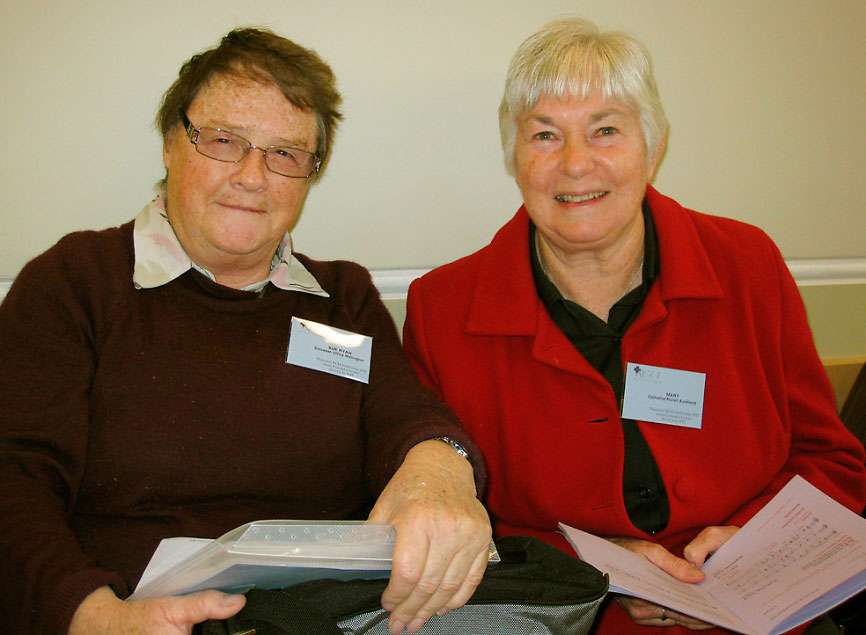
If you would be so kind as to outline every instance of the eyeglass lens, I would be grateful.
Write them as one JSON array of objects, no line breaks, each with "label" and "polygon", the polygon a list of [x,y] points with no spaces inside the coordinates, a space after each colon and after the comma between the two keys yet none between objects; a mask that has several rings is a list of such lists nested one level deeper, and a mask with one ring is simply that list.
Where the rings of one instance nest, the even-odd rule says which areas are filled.
[{"label": "eyeglass lens", "polygon": [[[239,162],[249,150],[253,149],[251,143],[244,138],[229,132],[212,128],[201,128],[195,143],[198,152],[210,158],[226,162]],[[262,148],[254,148],[264,152],[266,165],[271,171],[285,176],[296,177],[308,177],[315,171],[316,163],[315,155],[305,150],[288,146],[271,146],[266,149]]]}]

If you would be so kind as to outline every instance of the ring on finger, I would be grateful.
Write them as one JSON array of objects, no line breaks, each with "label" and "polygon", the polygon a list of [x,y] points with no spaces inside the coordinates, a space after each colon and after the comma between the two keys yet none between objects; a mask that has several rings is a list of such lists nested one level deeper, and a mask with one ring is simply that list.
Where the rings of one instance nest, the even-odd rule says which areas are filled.
[{"label": "ring on finger", "polygon": [[662,612],[660,618],[661,621],[666,621],[666,612],[665,608],[662,608]]}]

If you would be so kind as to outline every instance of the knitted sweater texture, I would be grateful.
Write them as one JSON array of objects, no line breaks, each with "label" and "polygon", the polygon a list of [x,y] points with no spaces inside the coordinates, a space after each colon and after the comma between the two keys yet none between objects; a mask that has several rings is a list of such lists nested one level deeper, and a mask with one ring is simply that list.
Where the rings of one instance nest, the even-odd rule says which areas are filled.
[{"label": "knitted sweater texture", "polygon": [[[318,262],[296,255],[330,295],[330,299],[268,286],[263,297],[217,285],[194,270],[154,290],[134,290],[132,222],[116,229],[71,234],[23,268],[0,308],[0,585],[0,613],[9,632],[65,633],[76,606],[93,590],[108,583],[121,598],[130,593],[160,539],[171,536],[215,537],[247,521],[270,518],[323,519],[363,518],[409,448],[423,439],[446,435],[473,449],[453,415],[419,384],[403,356],[395,328],[366,270],[352,262]],[[285,363],[292,315],[374,337],[369,385]]]}]

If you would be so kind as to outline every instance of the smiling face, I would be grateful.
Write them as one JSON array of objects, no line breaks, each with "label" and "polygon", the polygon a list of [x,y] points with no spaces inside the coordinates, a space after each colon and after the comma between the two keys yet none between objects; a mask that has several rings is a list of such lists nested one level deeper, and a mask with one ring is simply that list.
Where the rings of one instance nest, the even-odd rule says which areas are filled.
[{"label": "smiling face", "polygon": [[565,254],[587,251],[606,251],[622,243],[642,224],[641,205],[646,186],[653,175],[660,152],[653,153],[653,158],[649,163],[638,114],[617,100],[603,98],[596,94],[585,98],[542,96],[535,107],[518,117],[515,147],[515,179],[522,193],[526,209],[544,239],[551,248]]},{"label": "smiling face", "polygon": [[[209,270],[225,285],[238,286],[266,278],[271,260],[283,236],[296,223],[310,184],[309,179],[289,178],[269,171],[265,164],[263,153],[252,150],[238,163],[222,162],[200,155],[179,126],[164,144],[164,162],[168,172],[166,188],[168,216],[175,233],[189,256],[196,264]],[[290,104],[276,86],[228,76],[217,76],[199,92],[186,113],[195,128],[210,127],[233,131],[261,149],[273,145],[289,145],[315,151],[317,140],[316,116],[310,111],[301,110]]]}]

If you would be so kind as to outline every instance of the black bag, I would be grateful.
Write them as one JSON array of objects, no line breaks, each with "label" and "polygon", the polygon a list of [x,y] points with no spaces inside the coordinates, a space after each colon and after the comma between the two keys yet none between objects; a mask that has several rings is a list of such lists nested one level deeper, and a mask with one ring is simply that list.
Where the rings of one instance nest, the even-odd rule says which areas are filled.
[{"label": "black bag", "polygon": [[[435,615],[418,631],[423,635],[453,635],[461,633],[476,635],[580,635],[588,632],[608,588],[608,578],[590,565],[566,554],[535,538],[520,536],[509,536],[496,541],[501,563],[489,567],[482,582],[467,605],[442,616]],[[298,584],[279,590],[250,589],[247,593],[247,604],[239,614],[226,620],[210,620],[193,628],[193,635],[390,635],[387,627],[388,613],[380,607],[380,598],[387,584],[387,579],[343,581],[323,579]]]}]

